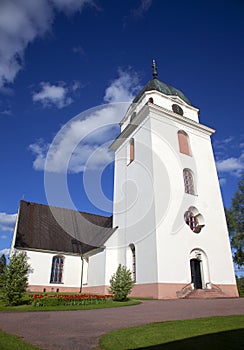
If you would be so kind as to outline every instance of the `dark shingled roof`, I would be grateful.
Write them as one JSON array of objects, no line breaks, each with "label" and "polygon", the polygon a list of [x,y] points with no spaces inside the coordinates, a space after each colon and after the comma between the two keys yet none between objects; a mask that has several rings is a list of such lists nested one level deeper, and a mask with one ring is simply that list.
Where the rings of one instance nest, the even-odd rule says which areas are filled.
[{"label": "dark shingled roof", "polygon": [[55,207],[25,201],[21,201],[19,212],[16,238],[15,243],[15,248],[53,251],[71,253],[76,253],[83,254],[102,246],[115,230],[112,227],[112,216],[108,217]]},{"label": "dark shingled roof", "polygon": [[154,79],[150,80],[134,99],[133,102],[134,103],[138,102],[140,98],[144,93],[146,91],[150,91],[155,90],[160,92],[166,95],[177,96],[178,96],[184,101],[188,104],[191,105],[191,104],[188,98],[179,90],[157,79]]}]

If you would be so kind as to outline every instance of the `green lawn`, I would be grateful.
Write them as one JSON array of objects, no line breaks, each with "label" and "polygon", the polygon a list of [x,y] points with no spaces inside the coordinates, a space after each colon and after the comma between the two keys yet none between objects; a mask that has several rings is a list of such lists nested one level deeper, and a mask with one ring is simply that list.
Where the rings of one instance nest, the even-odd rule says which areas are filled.
[{"label": "green lawn", "polygon": [[[24,300],[25,303],[23,305],[15,306],[4,306],[4,304],[1,300],[0,305],[0,311],[9,312],[14,312],[19,311],[17,312],[36,311],[45,311],[82,310],[94,309],[103,308],[111,308],[127,306],[136,305],[140,303],[140,301],[130,300],[123,302],[118,302],[110,300],[103,304],[84,305],[68,306],[53,306],[39,307],[35,307],[29,304],[28,305],[29,300],[29,296],[30,295],[26,294]],[[0,330],[0,350],[36,350],[40,348],[35,347],[24,342],[19,338],[15,336],[6,333]]]},{"label": "green lawn", "polygon": [[[237,316],[217,317],[204,318],[182,321],[174,321],[150,324],[145,326],[129,328],[111,332],[103,336],[100,341],[101,348],[107,350],[123,350],[127,349],[156,350],[162,349],[165,350],[217,350],[240,350],[244,349],[244,315]],[[40,348],[28,344],[24,342],[18,337],[8,334],[0,330],[0,350],[36,350]]]},{"label": "green lawn", "polygon": [[0,349],[3,350],[35,350],[40,349],[36,347],[26,343],[22,341],[19,337],[8,334],[0,330]]},{"label": "green lawn", "polygon": [[53,306],[35,307],[31,305],[8,306],[6,306],[0,305],[0,311],[9,312],[24,312],[45,311],[60,311],[79,310],[99,309],[104,308],[113,308],[117,307],[130,306],[140,304],[140,301],[129,300],[129,301],[124,302],[120,302],[112,301],[112,300],[103,304],[83,305],[60,306]]},{"label": "green lawn", "polygon": [[244,350],[244,315],[238,315],[236,316],[202,318],[182,321],[174,321],[159,323],[155,323],[143,326],[124,329],[119,330],[108,333],[100,339],[100,345],[102,349],[107,350],[146,349],[156,350],[160,349],[167,350],[176,350],[180,349],[193,350],[219,349],[224,350]]}]

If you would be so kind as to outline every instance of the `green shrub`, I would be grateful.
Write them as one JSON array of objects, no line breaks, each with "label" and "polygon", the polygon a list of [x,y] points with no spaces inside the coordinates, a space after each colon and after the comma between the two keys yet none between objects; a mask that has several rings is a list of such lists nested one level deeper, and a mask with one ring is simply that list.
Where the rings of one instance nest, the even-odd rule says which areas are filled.
[{"label": "green shrub", "polygon": [[19,253],[14,253],[10,258],[10,262],[5,268],[4,274],[2,274],[2,278],[1,282],[2,286],[2,295],[5,302],[9,305],[18,305],[22,303],[22,298],[25,292],[28,282],[28,275],[29,265],[27,262],[27,257],[25,252],[21,252]]},{"label": "green shrub", "polygon": [[110,280],[110,288],[109,293],[112,293],[114,296],[114,300],[119,301],[123,301],[127,300],[128,295],[131,291],[134,284],[133,280],[132,279],[132,275],[130,270],[120,264],[119,265],[116,272],[116,273],[113,274]]}]

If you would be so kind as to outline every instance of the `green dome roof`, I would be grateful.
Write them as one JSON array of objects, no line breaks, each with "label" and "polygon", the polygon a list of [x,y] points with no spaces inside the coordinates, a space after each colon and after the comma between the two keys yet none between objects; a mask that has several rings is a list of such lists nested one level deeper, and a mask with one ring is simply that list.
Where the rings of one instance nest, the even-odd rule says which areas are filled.
[{"label": "green dome roof", "polygon": [[177,96],[179,97],[188,104],[191,105],[190,101],[188,99],[182,92],[175,88],[171,86],[164,83],[156,78],[150,80],[146,85],[139,93],[135,98],[132,103],[136,103],[144,93],[146,91],[150,91],[155,90],[160,92],[166,95]]}]

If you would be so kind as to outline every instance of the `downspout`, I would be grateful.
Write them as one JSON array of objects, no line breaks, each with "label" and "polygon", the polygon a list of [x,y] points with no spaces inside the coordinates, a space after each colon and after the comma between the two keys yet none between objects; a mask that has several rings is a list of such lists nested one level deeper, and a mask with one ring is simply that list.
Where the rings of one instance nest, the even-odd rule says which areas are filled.
[{"label": "downspout", "polygon": [[81,259],[82,263],[81,268],[81,276],[80,287],[80,291],[78,292],[82,293],[83,278],[83,274],[84,264],[84,259],[82,255],[81,254]]}]

